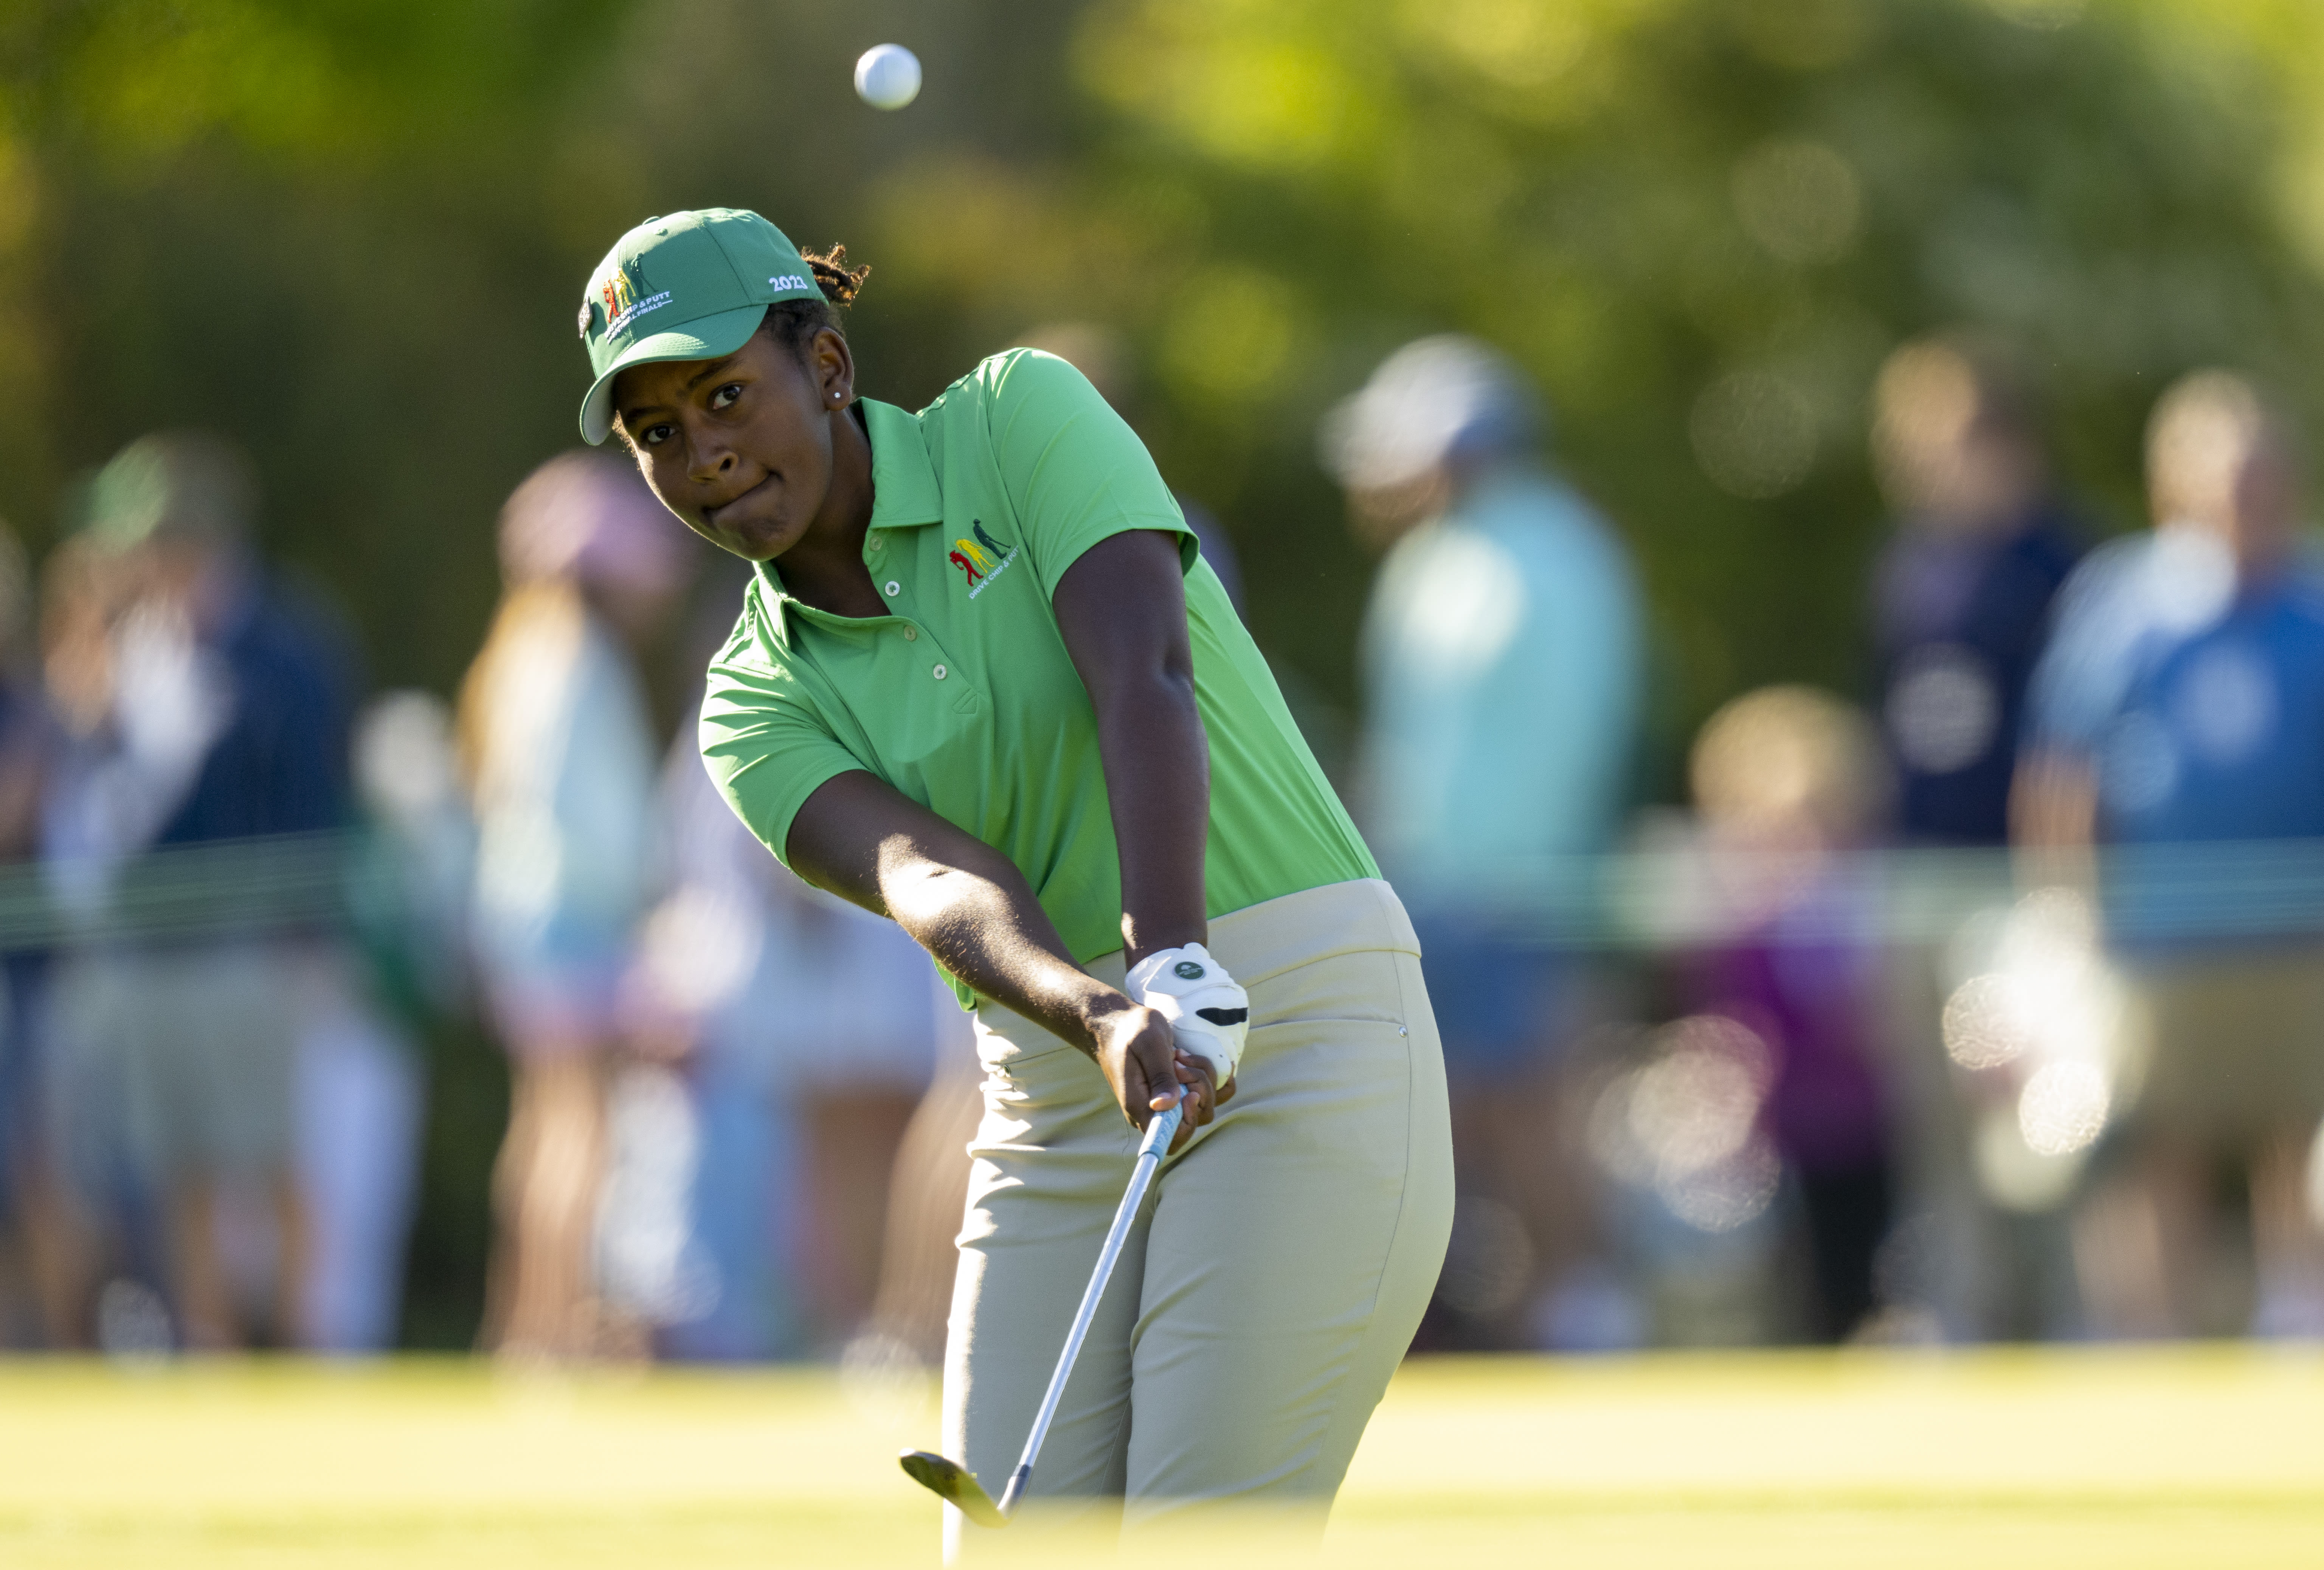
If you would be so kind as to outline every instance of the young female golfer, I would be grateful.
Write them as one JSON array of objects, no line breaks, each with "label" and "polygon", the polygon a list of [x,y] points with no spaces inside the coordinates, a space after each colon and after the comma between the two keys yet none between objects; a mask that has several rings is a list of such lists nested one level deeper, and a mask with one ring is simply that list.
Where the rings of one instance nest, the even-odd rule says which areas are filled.
[{"label": "young female golfer", "polygon": [[1452,1177],[1441,1055],[1409,923],[1332,792],[1143,446],[1069,364],[1024,350],[990,358],[918,414],[857,396],[851,352],[828,301],[850,302],[864,273],[800,252],[755,213],[715,208],[651,220],[621,238],[591,281],[580,319],[595,373],[581,426],[593,444],[617,431],[669,509],[702,536],[760,566],[742,618],[711,671],[701,733],[706,763],[741,817],[799,876],[896,919],[928,950],[974,1008],[986,1080],[945,1362],[944,1449],[996,1488],[1014,1464],[1130,1170],[1138,1126],[1185,1094],[1190,1110],[1076,1368],[1032,1484],[1036,1499],[1126,1501],[1132,1524],[1203,1501],[1327,1503],[1430,1296],[1451,1224]]}]

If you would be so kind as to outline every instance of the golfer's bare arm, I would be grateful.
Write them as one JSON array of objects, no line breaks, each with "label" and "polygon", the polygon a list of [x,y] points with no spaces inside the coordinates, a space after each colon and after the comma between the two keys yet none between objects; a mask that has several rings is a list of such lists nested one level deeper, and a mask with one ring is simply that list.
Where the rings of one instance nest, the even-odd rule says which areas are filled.
[{"label": "golfer's bare arm", "polygon": [[1075,1044],[1088,1045],[1088,1022],[1129,1003],[1125,996],[1081,972],[1018,869],[1003,854],[864,771],[838,775],[813,792],[796,816],[786,845],[790,865],[805,880],[895,920],[954,975]]},{"label": "golfer's bare arm", "polygon": [[[1178,536],[1138,530],[1112,536],[1089,548],[1064,573],[1051,602],[1064,642],[1093,705],[1120,864],[1125,962],[1133,965],[1151,953],[1208,940],[1204,876],[1210,810],[1209,745],[1197,705]],[[1209,1064],[1199,1064],[1204,1096],[1221,1104],[1233,1097],[1236,1083],[1213,1085]]]},{"label": "golfer's bare arm", "polygon": [[[819,786],[796,815],[785,846],[792,870],[810,882],[896,921],[954,974],[1087,1052],[1095,1059],[1131,1121],[1142,1127],[1157,1101],[1167,1106],[1183,1079],[1203,1083],[1194,1069],[1182,1070],[1167,1020],[1081,971],[1016,866],[1000,853],[864,771],[848,771]],[[1210,1120],[1212,1098],[1198,1093],[1178,1138]]]},{"label": "golfer's bare arm", "polygon": [[1150,953],[1207,939],[1204,875],[1210,810],[1208,741],[1196,706],[1190,638],[1177,537],[1157,531],[1138,531],[1111,536],[1090,548],[1065,570],[1054,594],[1053,608],[1063,640],[1093,703],[1120,860],[1126,962],[1133,965]]}]

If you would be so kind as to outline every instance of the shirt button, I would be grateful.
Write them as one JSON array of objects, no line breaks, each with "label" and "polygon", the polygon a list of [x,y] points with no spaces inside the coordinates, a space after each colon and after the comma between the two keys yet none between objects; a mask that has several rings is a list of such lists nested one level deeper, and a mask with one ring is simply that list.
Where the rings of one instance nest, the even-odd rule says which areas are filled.
[{"label": "shirt button", "polygon": [[899,591],[899,583],[895,580],[890,580],[884,585],[884,591],[886,595],[891,597],[897,595]]},{"label": "shirt button", "polygon": [[867,550],[871,552],[876,554],[884,549],[885,538],[883,534],[874,533],[870,540]]},{"label": "shirt button", "polygon": [[933,670],[934,678],[939,680],[945,679],[947,673],[946,667],[939,663]]},{"label": "shirt button", "polygon": [[918,634],[916,627],[907,625],[903,630],[903,636],[906,642],[916,642]]}]

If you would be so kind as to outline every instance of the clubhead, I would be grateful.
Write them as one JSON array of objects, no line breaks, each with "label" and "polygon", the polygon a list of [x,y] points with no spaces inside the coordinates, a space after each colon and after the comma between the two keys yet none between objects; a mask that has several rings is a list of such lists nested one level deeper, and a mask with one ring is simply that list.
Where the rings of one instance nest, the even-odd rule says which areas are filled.
[{"label": "clubhead", "polygon": [[972,1522],[989,1528],[1006,1527],[1009,1518],[1003,1514],[974,1476],[951,1459],[927,1451],[908,1451],[900,1454],[899,1464],[906,1473],[923,1486],[958,1507]]}]

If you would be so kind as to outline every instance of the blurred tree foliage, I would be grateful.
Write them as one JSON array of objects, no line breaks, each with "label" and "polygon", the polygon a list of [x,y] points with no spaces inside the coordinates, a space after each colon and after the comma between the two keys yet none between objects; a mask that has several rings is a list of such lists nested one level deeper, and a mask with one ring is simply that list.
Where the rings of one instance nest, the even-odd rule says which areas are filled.
[{"label": "blurred tree foliage", "polygon": [[[71,480],[146,428],[203,422],[246,441],[269,481],[268,544],[337,593],[382,681],[451,688],[497,594],[490,526],[501,497],[530,466],[570,442],[584,365],[570,324],[581,281],[615,234],[650,213],[720,201],[758,208],[807,244],[843,239],[877,271],[853,329],[870,392],[911,404],[1035,324],[1078,318],[1112,324],[1131,347],[1131,410],[1176,485],[1222,516],[1245,552],[1259,639],[1321,711],[1354,705],[1349,654],[1369,569],[1312,455],[1315,417],[1403,338],[1457,328],[1501,342],[1539,377],[1556,408],[1556,452],[1634,541],[1652,595],[1663,679],[1657,751],[1667,761],[1707,708],[1741,686],[1784,677],[1856,685],[1863,577],[1880,528],[1862,450],[1864,392],[1888,347],[1926,328],[1977,323],[2007,336],[2046,382],[2063,469],[2103,524],[2135,522],[2138,429],[2160,385],[2191,365],[2227,361],[2271,376],[2312,426],[2322,409],[2303,372],[2324,347],[2323,14],[2308,0],[482,0],[433,8],[374,0],[14,0],[0,8],[0,510],[37,548],[64,528]],[[881,115],[852,97],[853,55],[890,38],[922,53],[928,87],[909,111]],[[478,1206],[495,1087],[474,1083],[429,1156]],[[481,1229],[441,1214],[426,1274],[467,1270]]]},{"label": "blurred tree foliage", "polygon": [[[1419,332],[1459,328],[1506,345],[1543,381],[1557,411],[1560,457],[1620,522],[1642,558],[1661,635],[1665,760],[1710,706],[1741,687],[1781,677],[1858,684],[1862,586],[1880,514],[1864,457],[1864,399],[1878,361],[1904,336],[1972,323],[2012,339],[2047,387],[2064,470],[2108,522],[2135,521],[2137,432],[2157,388],[2190,365],[2224,360],[2260,371],[2301,399],[2324,325],[2314,262],[2283,196],[2305,129],[2284,120],[2293,93],[2272,56],[2316,57],[2313,7],[1907,0],[1103,0],[1087,18],[1074,53],[1078,81],[1111,111],[1101,146],[1078,157],[1052,233],[1089,258],[1094,309],[1136,325],[1166,396],[1156,439],[1176,476],[1237,522],[1264,591],[1254,614],[1268,643],[1338,691],[1364,566],[1342,545],[1309,448],[1315,414],[1392,345]],[[975,210],[989,201],[958,176],[928,180],[883,254],[915,236],[930,266],[950,226],[926,221],[947,192]]]},{"label": "blurred tree foliage", "polygon": [[[652,212],[718,200],[758,206],[814,239],[862,208],[865,190],[918,131],[1005,160],[1015,111],[986,112],[986,95],[1036,107],[1058,97],[1010,79],[1042,57],[1011,43],[1002,20],[1038,26],[1042,5],[820,6],[805,3],[635,5],[632,0],[492,0],[440,8],[360,0],[16,0],[0,10],[0,374],[17,394],[0,441],[0,512],[37,547],[63,527],[70,481],[143,429],[195,422],[223,428],[253,448],[270,486],[269,543],[336,591],[357,621],[379,680],[449,688],[475,647],[498,588],[490,526],[501,499],[531,466],[571,442],[584,360],[572,335],[573,305],[589,270],[616,234]],[[855,52],[893,32],[933,36],[987,70],[937,69],[918,121],[883,120],[853,98],[848,73]],[[929,368],[913,384],[930,392],[950,378]]]},{"label": "blurred tree foliage", "polygon": [[[2291,118],[2323,66],[2324,19],[2296,0],[896,0],[837,10],[797,0],[493,0],[436,9],[364,0],[21,0],[0,14],[0,370],[19,395],[0,432],[0,509],[38,543],[57,529],[68,479],[151,425],[203,420],[247,440],[272,482],[271,540],[344,597],[384,679],[450,685],[495,593],[487,523],[512,480],[571,438],[573,291],[613,234],[650,212],[721,199],[760,207],[809,243],[845,237],[880,271],[856,328],[872,388],[911,402],[1034,323],[1079,316],[1115,324],[1136,347],[1136,411],[1176,482],[1223,515],[1252,561],[1261,638],[1324,695],[1350,703],[1347,651],[1367,570],[1310,452],[1314,416],[1406,336],[1455,327],[1502,342],[1540,377],[1556,405],[1560,456],[1618,518],[1646,564],[1678,725],[1743,683],[1794,675],[1848,684],[1855,669],[1858,588],[1878,510],[1861,455],[1862,397],[1878,357],[1904,335],[1946,323],[1983,323],[2014,338],[2047,381],[2067,471],[2110,520],[2135,519],[2135,436],[2152,392],[2179,369],[2212,359],[2251,365],[2304,398],[2299,367],[2319,346],[2319,117]],[[929,88],[904,115],[870,112],[848,90],[853,53],[890,36],[923,52]]]}]

